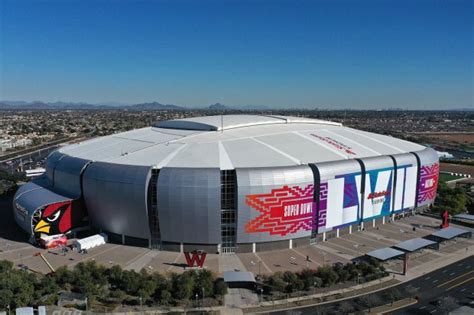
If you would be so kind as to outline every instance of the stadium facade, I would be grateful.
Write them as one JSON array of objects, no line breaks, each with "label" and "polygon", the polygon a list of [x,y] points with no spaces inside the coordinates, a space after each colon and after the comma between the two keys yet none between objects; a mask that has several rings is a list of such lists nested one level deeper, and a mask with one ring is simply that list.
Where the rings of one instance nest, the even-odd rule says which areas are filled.
[{"label": "stadium facade", "polygon": [[245,115],[224,115],[162,121],[150,127],[102,137],[63,147],[51,154],[46,161],[46,176],[21,186],[14,198],[14,209],[16,222],[35,239],[41,234],[67,233],[85,225],[106,233],[119,242],[175,251],[201,249],[211,252],[247,252],[297,246],[317,241],[382,221],[389,216],[429,206],[435,199],[439,168],[438,157],[434,150],[407,141],[345,127],[338,123],[297,117]]}]

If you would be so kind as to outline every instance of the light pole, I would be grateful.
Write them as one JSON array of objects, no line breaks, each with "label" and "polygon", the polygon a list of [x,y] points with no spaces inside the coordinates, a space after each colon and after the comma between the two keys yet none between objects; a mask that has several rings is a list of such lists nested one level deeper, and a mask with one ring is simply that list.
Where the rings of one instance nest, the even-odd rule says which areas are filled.
[{"label": "light pole", "polygon": [[195,294],[196,302],[196,307],[199,308],[198,299],[198,293]]},{"label": "light pole", "polygon": [[360,255],[359,250],[359,244],[355,244],[353,245],[355,249],[356,247],[357,253],[357,257],[361,256]]}]

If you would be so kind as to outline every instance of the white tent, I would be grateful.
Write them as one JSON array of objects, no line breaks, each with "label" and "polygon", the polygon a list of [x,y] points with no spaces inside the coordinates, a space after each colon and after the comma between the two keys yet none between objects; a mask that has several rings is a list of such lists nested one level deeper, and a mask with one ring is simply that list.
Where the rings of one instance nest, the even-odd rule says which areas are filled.
[{"label": "white tent", "polygon": [[107,235],[104,233],[100,233],[102,234],[97,234],[86,238],[75,240],[74,245],[79,251],[83,250],[87,250],[104,244],[107,243],[108,239]]}]

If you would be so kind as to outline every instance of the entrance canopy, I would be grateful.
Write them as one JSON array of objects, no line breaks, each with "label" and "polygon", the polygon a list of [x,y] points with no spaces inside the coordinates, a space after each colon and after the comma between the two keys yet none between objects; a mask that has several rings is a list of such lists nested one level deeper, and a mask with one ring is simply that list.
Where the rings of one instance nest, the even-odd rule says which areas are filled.
[{"label": "entrance canopy", "polygon": [[224,280],[226,283],[233,282],[250,282],[254,283],[256,282],[254,276],[252,272],[242,271],[225,271],[224,274]]},{"label": "entrance canopy", "polygon": [[474,215],[466,214],[460,214],[456,215],[452,218],[457,219],[469,221],[473,221],[474,223]]},{"label": "entrance canopy", "polygon": [[411,239],[397,244],[393,246],[394,248],[399,249],[406,252],[413,252],[420,249],[428,247],[438,247],[438,243],[433,241],[422,238],[414,238],[416,239]]},{"label": "entrance canopy", "polygon": [[444,240],[448,240],[452,239],[456,237],[469,237],[469,239],[472,235],[471,231],[458,228],[454,227],[448,227],[431,234],[434,237]]},{"label": "entrance canopy", "polygon": [[230,288],[238,288],[255,289],[256,285],[256,282],[254,276],[252,272],[244,271],[225,271],[224,274],[224,281],[228,286]]},{"label": "entrance canopy", "polygon": [[375,258],[379,260],[384,261],[391,259],[396,258],[405,254],[404,252],[399,250],[388,247],[385,248],[379,249],[369,252],[365,255]]}]

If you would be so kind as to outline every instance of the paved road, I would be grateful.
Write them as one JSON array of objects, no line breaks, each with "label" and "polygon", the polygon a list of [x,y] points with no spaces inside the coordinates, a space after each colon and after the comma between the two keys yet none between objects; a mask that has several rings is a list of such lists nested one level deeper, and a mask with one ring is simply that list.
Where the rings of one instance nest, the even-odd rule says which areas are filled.
[{"label": "paved road", "polygon": [[473,309],[474,314],[474,255],[468,258],[445,267],[410,282],[413,286],[417,286],[419,289],[420,303],[397,311],[391,314],[442,314],[444,310],[442,306],[438,305],[437,301],[444,297],[450,296],[456,299],[460,305],[470,305]]},{"label": "paved road", "polygon": [[[397,286],[402,293],[408,285],[417,289],[417,294],[420,302],[412,306],[392,312],[391,314],[443,314],[443,309],[435,303],[443,297],[448,296],[454,297],[460,305],[471,305],[474,309],[474,255],[415,279]],[[324,305],[300,308],[291,310],[271,312],[271,314],[299,314],[303,315],[310,314],[342,314],[339,309],[339,302]],[[382,301],[385,299],[383,294],[386,290],[375,293]],[[354,299],[345,300],[355,307],[356,305]]]}]

